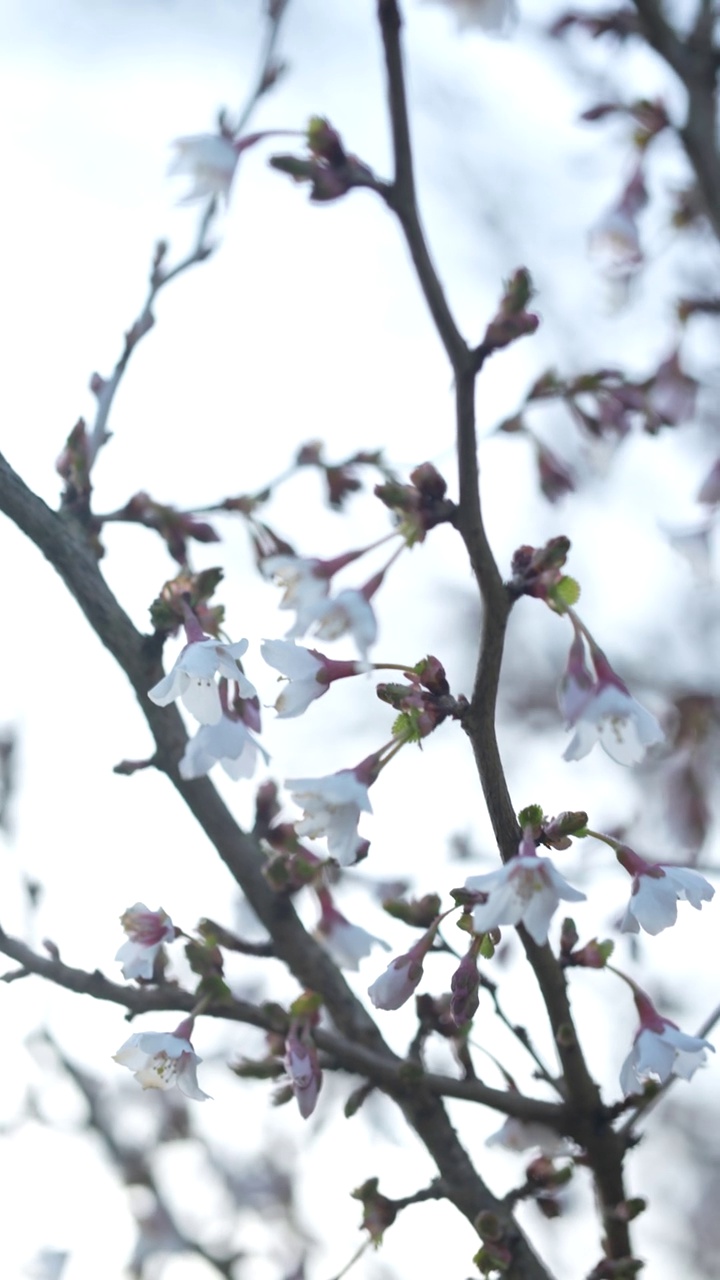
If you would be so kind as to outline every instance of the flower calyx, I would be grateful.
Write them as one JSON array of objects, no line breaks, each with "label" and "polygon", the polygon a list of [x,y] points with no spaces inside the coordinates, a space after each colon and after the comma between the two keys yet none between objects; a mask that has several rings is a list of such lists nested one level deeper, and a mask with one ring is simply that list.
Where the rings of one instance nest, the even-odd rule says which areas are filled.
[{"label": "flower calyx", "polygon": [[324,117],[314,116],[309,122],[306,134],[306,139],[309,155],[305,157],[288,154],[272,155],[269,162],[271,167],[291,177],[295,182],[310,182],[310,201],[325,203],[342,197],[354,188],[363,187],[379,191],[382,185],[368,166],[346,151],[339,134]]},{"label": "flower calyx", "polygon": [[454,523],[457,512],[456,504],[446,497],[447,483],[431,462],[426,462],[415,468],[409,475],[410,484],[404,485],[398,481],[391,479],[375,487],[374,493],[386,507],[395,514],[398,521],[398,530],[409,547],[424,540],[428,531],[442,523]]},{"label": "flower calyx", "polygon": [[561,572],[570,548],[570,540],[563,535],[552,539],[543,547],[522,546],[515,552],[512,562],[512,577],[507,587],[513,599],[526,595],[544,600],[556,613],[564,614],[580,597],[580,588],[576,580]]}]

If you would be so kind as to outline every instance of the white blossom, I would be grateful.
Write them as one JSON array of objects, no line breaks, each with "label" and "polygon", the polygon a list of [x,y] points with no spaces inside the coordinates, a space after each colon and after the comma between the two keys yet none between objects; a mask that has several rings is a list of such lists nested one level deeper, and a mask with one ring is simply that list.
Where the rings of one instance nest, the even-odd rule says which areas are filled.
[{"label": "white blossom", "polygon": [[320,682],[317,677],[324,666],[323,661],[309,650],[288,640],[265,640],[261,646],[261,653],[266,662],[287,677],[288,681],[275,702],[275,708],[279,717],[290,718],[302,714],[313,701],[327,692],[330,684]]},{"label": "white blossom", "polygon": [[128,936],[128,941],[121,946],[114,959],[121,962],[123,975],[127,979],[140,978],[151,980],[153,976],[156,957],[165,941],[174,941],[176,934],[172,919],[161,909],[153,912],[142,903],[137,903],[123,914],[121,921],[123,927]]},{"label": "white blossom", "polygon": [[654,1079],[663,1085],[673,1074],[689,1081],[697,1069],[705,1063],[706,1050],[715,1051],[714,1046],[706,1040],[682,1032],[664,1019],[658,1019],[662,1029],[658,1031],[645,1027],[641,1029],[636,1038],[632,1049],[621,1069],[620,1082],[623,1093],[627,1096],[636,1092],[645,1080]]},{"label": "white blossom", "polygon": [[456,15],[460,29],[476,26],[488,31],[497,33],[506,30],[517,19],[517,8],[515,0],[441,0],[444,6]]},{"label": "white blossom", "polygon": [[247,699],[257,696],[255,688],[240,670],[236,661],[247,651],[248,641],[244,639],[234,644],[224,644],[211,637],[186,644],[170,672],[149,691],[148,696],[155,704],[163,707],[180,698],[186,708],[202,725],[215,725],[223,715],[216,674],[236,682],[241,697]]},{"label": "white blossom", "polygon": [[340,968],[355,972],[359,970],[359,962],[370,955],[376,945],[387,951],[391,949],[388,943],[347,920],[337,912],[332,918],[323,921],[316,931],[316,937],[329,953],[334,961]]},{"label": "white blossom", "polygon": [[642,928],[649,934],[656,935],[675,924],[677,919],[677,904],[679,900],[687,901],[700,911],[703,901],[710,901],[716,891],[699,872],[686,868],[674,866],[651,866],[649,875],[641,873],[634,876],[632,894],[621,925],[621,931],[636,933]]},{"label": "white blossom", "polygon": [[547,1125],[534,1121],[525,1121],[519,1118],[510,1116],[505,1121],[501,1128],[486,1139],[486,1146],[500,1146],[515,1152],[522,1152],[537,1147],[543,1155],[552,1158],[570,1153],[572,1149],[570,1142]]},{"label": "white blossom", "polygon": [[195,734],[188,742],[179,764],[179,771],[182,778],[189,780],[206,775],[215,764],[220,763],[225,772],[234,780],[251,777],[256,770],[258,753],[269,763],[269,755],[241,720],[231,718],[224,714],[216,724],[202,724]]},{"label": "white blossom", "polygon": [[203,1101],[209,1097],[198,1086],[196,1071],[197,1064],[203,1060],[195,1054],[189,1039],[178,1033],[181,1029],[174,1033],[141,1032],[133,1034],[113,1057],[115,1061],[129,1069],[144,1089],[157,1089],[166,1090],[176,1085],[187,1098]]},{"label": "white blossom", "polygon": [[360,590],[354,589],[344,589],[335,597],[320,604],[315,611],[313,621],[313,630],[319,639],[334,640],[349,632],[363,657],[367,658],[368,649],[377,639],[377,621],[372,606]]},{"label": "white blossom", "polygon": [[665,736],[655,717],[627,692],[614,683],[599,681],[588,696],[574,723],[575,733],[563,756],[567,761],[578,760],[586,756],[598,740],[610,758],[623,765],[637,764],[645,757],[646,748],[662,741]]},{"label": "white blossom", "polygon": [[289,638],[299,637],[305,634],[315,617],[317,609],[328,595],[330,580],[327,576],[318,573],[320,560],[291,556],[276,555],[268,557],[262,562],[262,570],[265,576],[275,579],[285,590],[279,606],[280,610],[295,610],[297,615],[295,622],[287,634]]},{"label": "white blossom", "polygon": [[513,858],[504,866],[493,872],[468,878],[465,883],[466,889],[487,895],[487,901],[473,906],[473,927],[476,933],[486,932],[501,925],[515,925],[522,922],[535,942],[541,945],[547,942],[550,921],[561,899],[569,901],[582,901],[587,896],[569,885],[548,858],[521,855]]},{"label": "white blossom", "polygon": [[178,150],[169,170],[170,175],[188,175],[192,182],[191,188],[179,203],[186,204],[214,196],[228,199],[238,160],[238,150],[229,139],[221,135],[202,134],[177,138],[172,145]]},{"label": "white blossom", "polygon": [[393,960],[387,968],[368,988],[368,994],[375,1008],[389,1011],[398,1009],[411,997],[423,975],[423,967],[412,951]]},{"label": "white blossom", "polygon": [[303,819],[295,825],[298,835],[312,838],[327,837],[329,854],[342,865],[353,865],[359,841],[358,824],[361,812],[372,813],[367,786],[359,781],[353,770],[342,770],[331,775],[315,779],[290,779],[285,783],[294,800],[304,811]]}]

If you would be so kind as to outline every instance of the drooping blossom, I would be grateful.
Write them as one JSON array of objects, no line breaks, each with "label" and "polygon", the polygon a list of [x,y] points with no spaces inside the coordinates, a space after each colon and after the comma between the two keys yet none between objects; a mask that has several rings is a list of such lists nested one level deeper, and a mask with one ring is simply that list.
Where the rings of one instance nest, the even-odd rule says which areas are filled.
[{"label": "drooping blossom", "polygon": [[231,139],[223,135],[200,134],[176,139],[173,144],[177,152],[168,172],[172,175],[187,175],[191,180],[192,186],[179,203],[187,204],[210,197],[221,197],[228,200],[239,157],[239,150]]},{"label": "drooping blossom", "polygon": [[270,757],[267,752],[240,720],[232,720],[223,714],[219,722],[212,725],[201,725],[195,735],[188,742],[183,756],[179,763],[180,776],[187,780],[205,776],[214,765],[219,763],[229,777],[235,780],[252,777],[257,767],[258,755],[262,757],[267,765]]},{"label": "drooping blossom", "polygon": [[711,469],[705,478],[697,494],[697,501],[710,506],[715,506],[720,504],[720,458],[713,465]]},{"label": "drooping blossom", "polygon": [[642,929],[654,936],[677,922],[677,901],[688,901],[697,911],[701,909],[703,901],[710,901],[714,896],[715,890],[699,872],[685,867],[649,863],[625,845],[617,850],[617,859],[633,877],[631,897],[621,925],[621,931],[637,933]]},{"label": "drooping blossom", "polygon": [[333,640],[349,633],[352,637],[363,658],[367,658],[368,650],[377,638],[377,622],[372,605],[364,593],[365,589],[350,589],[342,590],[336,597],[324,601],[316,609],[311,626],[314,633],[319,638],[325,640]]},{"label": "drooping blossom", "polygon": [[552,1158],[569,1154],[572,1150],[572,1146],[568,1139],[559,1134],[549,1126],[537,1121],[526,1121],[511,1116],[506,1119],[501,1128],[486,1139],[485,1146],[500,1146],[510,1151],[521,1152],[534,1148],[539,1149],[543,1155]]},{"label": "drooping blossom", "polygon": [[266,662],[284,675],[288,680],[275,702],[275,708],[280,718],[289,718],[301,715],[312,702],[326,693],[332,681],[361,673],[366,669],[364,663],[332,660],[315,650],[309,650],[288,640],[265,640],[261,646],[261,653]]},{"label": "drooping blossom", "polygon": [[317,893],[322,913],[314,934],[325,948],[339,967],[351,971],[359,971],[359,961],[369,956],[376,945],[388,951],[390,945],[361,927],[350,922],[335,906],[330,892],[325,888],[320,888]]},{"label": "drooping blossom", "polygon": [[331,581],[335,574],[364,554],[370,547],[348,552],[331,559],[307,558],[289,555],[275,555],[264,558],[261,566],[264,576],[273,579],[285,589],[279,609],[296,611],[296,620],[287,634],[289,638],[298,638],[304,635],[317,616],[318,611],[328,595]]},{"label": "drooping blossom", "polygon": [[535,438],[536,453],[540,486],[545,497],[553,504],[569,493],[575,491],[577,487],[576,476],[570,467],[564,462],[547,446]]},{"label": "drooping blossom", "polygon": [[[676,426],[694,418],[699,382],[684,371],[680,363],[679,349],[677,349],[661,363],[647,390],[647,399],[651,415],[658,427],[663,424]],[[649,424],[649,430],[654,426],[652,420]]]},{"label": "drooping blossom", "polygon": [[284,1065],[290,1079],[301,1116],[306,1119],[311,1115],[315,1108],[322,1082],[322,1074],[318,1060],[317,1050],[310,1034],[309,1028],[305,1022],[299,1020],[292,1023],[286,1040]]},{"label": "drooping blossom", "polygon": [[643,257],[637,217],[647,203],[648,196],[641,168],[638,167],[623,192],[619,202],[608,210],[590,232],[589,241],[590,254],[602,273],[615,280],[625,282],[635,273],[642,263]]},{"label": "drooping blossom", "polygon": [[620,1080],[621,1089],[626,1096],[636,1092],[647,1079],[655,1079],[662,1085],[673,1075],[689,1080],[697,1069],[705,1063],[707,1050],[715,1052],[714,1046],[707,1040],[684,1033],[673,1023],[659,1014],[647,995],[631,983],[640,1019],[640,1026],[635,1038],[633,1046],[621,1069]]},{"label": "drooping blossom", "polygon": [[30,1280],[60,1280],[64,1273],[67,1262],[70,1256],[69,1252],[49,1248],[45,1248],[36,1253],[23,1274]]},{"label": "drooping blossom", "polygon": [[133,1034],[113,1057],[115,1061],[129,1069],[144,1089],[157,1089],[166,1090],[176,1085],[185,1096],[194,1100],[206,1100],[209,1096],[198,1087],[196,1067],[203,1060],[194,1052],[190,1039],[194,1020],[188,1017],[172,1033],[142,1032]]},{"label": "drooping blossom", "polygon": [[296,825],[297,835],[313,838],[327,837],[329,854],[342,865],[351,865],[356,861],[359,841],[358,824],[361,812],[373,812],[367,789],[377,776],[378,757],[374,754],[354,768],[341,770],[331,775],[315,779],[288,779],[286,785],[294,800],[304,811],[303,817]]},{"label": "drooping blossom", "polygon": [[437,931],[437,923],[434,923],[418,942],[406,953],[392,960],[385,971],[368,987],[368,993],[373,1004],[376,1008],[389,1011],[398,1009],[412,996],[423,975],[423,962],[434,941]]},{"label": "drooping blossom", "polygon": [[122,926],[128,936],[128,941],[121,946],[116,955],[115,960],[121,962],[123,975],[126,979],[141,978],[151,981],[153,977],[156,958],[165,941],[173,941],[176,936],[175,926],[167,913],[160,908],[154,912],[139,901],[132,907],[126,910],[121,917]]},{"label": "drooping blossom", "polygon": [[176,660],[172,670],[148,692],[148,697],[157,705],[163,707],[180,698],[187,710],[203,725],[216,725],[220,720],[223,713],[218,685],[215,678],[217,674],[235,682],[241,698],[252,699],[257,696],[255,688],[240,670],[237,661],[247,651],[248,641],[244,639],[234,644],[224,644],[204,634],[194,615],[187,608],[185,624],[187,642]]},{"label": "drooping blossom", "polygon": [[477,27],[496,34],[507,30],[517,17],[517,7],[516,0],[441,0],[441,4],[457,16],[458,27],[462,29]]},{"label": "drooping blossom", "polygon": [[596,678],[590,674],[585,662],[583,638],[577,628],[570,651],[567,666],[559,691],[559,704],[568,726],[576,731],[564,754],[564,759],[569,761],[584,758],[598,740],[608,755],[618,763],[627,765],[638,764],[644,757],[647,748],[664,740],[663,732],[654,716],[632,697],[627,687],[610,665],[606,657],[593,643],[590,647]]},{"label": "drooping blossom", "polygon": [[538,856],[531,836],[526,836],[521,843],[518,855],[496,871],[468,878],[465,883],[466,889],[481,896],[482,900],[472,905],[473,928],[476,933],[484,933],[499,926],[523,924],[538,946],[546,943],[551,919],[561,900],[572,901],[585,900],[586,894],[572,887],[559,873],[550,859]]}]

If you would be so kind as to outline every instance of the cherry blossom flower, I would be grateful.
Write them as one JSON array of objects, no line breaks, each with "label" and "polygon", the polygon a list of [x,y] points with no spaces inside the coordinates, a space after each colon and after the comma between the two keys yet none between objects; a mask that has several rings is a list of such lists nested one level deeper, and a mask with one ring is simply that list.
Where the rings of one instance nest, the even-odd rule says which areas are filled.
[{"label": "cherry blossom flower", "polygon": [[683,370],[680,363],[679,349],[676,349],[668,358],[661,363],[649,386],[647,397],[651,413],[659,426],[663,424],[675,426],[690,420],[694,417],[699,383]]},{"label": "cherry blossom flower", "polygon": [[365,660],[369,649],[377,637],[377,622],[373,608],[363,589],[345,589],[335,597],[324,602],[316,608],[311,626],[318,639],[334,640],[349,632]]},{"label": "cherry blossom flower", "polygon": [[329,854],[342,865],[352,865],[356,860],[359,841],[358,824],[361,812],[372,813],[372,808],[368,794],[368,787],[376,777],[377,756],[370,756],[354,769],[346,769],[325,777],[314,779],[290,779],[285,782],[295,801],[304,811],[304,816],[296,826],[297,835],[312,838],[327,837]]},{"label": "cherry blossom flower", "polygon": [[612,279],[625,282],[635,273],[642,263],[643,255],[637,221],[637,216],[646,205],[648,197],[641,168],[638,168],[625,189],[617,205],[610,208],[591,231],[589,239],[590,253],[601,271]]},{"label": "cherry blossom flower", "polygon": [[517,19],[517,6],[515,0],[441,0],[445,7],[453,12],[457,17],[459,29],[463,29],[475,26],[494,33],[505,31]]},{"label": "cherry blossom flower", "polygon": [[133,1034],[114,1056],[114,1060],[129,1069],[145,1090],[150,1088],[166,1090],[176,1085],[187,1098],[201,1101],[210,1097],[198,1087],[196,1071],[197,1064],[202,1061],[194,1051],[189,1037],[192,1032],[193,1018],[186,1018],[173,1033],[142,1032]]},{"label": "cherry blossom flower", "polygon": [[322,1082],[322,1074],[318,1061],[317,1051],[305,1023],[296,1022],[291,1025],[286,1041],[284,1064],[290,1079],[301,1116],[306,1119],[311,1115],[315,1108]]},{"label": "cherry blossom flower", "polygon": [[482,896],[484,900],[473,905],[473,929],[478,933],[484,933],[501,925],[515,925],[522,922],[532,938],[539,945],[546,943],[551,919],[561,900],[574,901],[585,900],[586,895],[572,887],[559,873],[550,859],[537,856],[532,840],[530,836],[522,841],[518,855],[496,871],[468,878],[464,884],[467,889]]},{"label": "cherry blossom flower", "polygon": [[121,946],[114,959],[121,962],[123,975],[126,979],[141,978],[152,981],[156,958],[165,941],[173,941],[176,936],[176,931],[171,919],[161,908],[153,912],[142,903],[138,902],[121,916],[121,923],[128,936],[128,941]]},{"label": "cherry blossom flower", "polygon": [[390,950],[389,944],[359,926],[352,923],[336,908],[328,889],[322,888],[317,891],[321,909],[321,917],[315,931],[316,938],[325,948],[339,967],[351,971],[359,971],[359,961],[371,954],[373,947],[379,946],[386,950]]},{"label": "cherry blossom flower", "polygon": [[239,157],[239,150],[232,140],[222,135],[201,134],[177,138],[172,145],[178,150],[169,170],[170,175],[188,175],[193,185],[179,203],[187,204],[210,197],[221,197],[228,200]]},{"label": "cherry blossom flower", "polygon": [[323,560],[281,555],[275,555],[266,558],[261,564],[264,576],[274,579],[285,590],[279,606],[280,610],[296,610],[296,620],[288,633],[288,637],[298,637],[304,635],[315,615],[316,608],[329,593],[330,578],[324,571]]},{"label": "cherry blossom flower", "polygon": [[70,1256],[69,1252],[49,1248],[41,1250],[36,1254],[23,1274],[27,1276],[28,1280],[60,1280],[65,1271],[66,1264]]},{"label": "cherry blossom flower", "polygon": [[206,775],[215,764],[220,763],[227,775],[234,780],[251,777],[256,770],[258,753],[264,758],[265,763],[269,763],[269,755],[241,721],[223,713],[217,724],[202,724],[196,733],[188,742],[179,764],[179,771],[182,778],[189,780]]},{"label": "cherry blossom flower", "polygon": [[620,1075],[620,1084],[625,1097],[637,1091],[637,1086],[653,1078],[663,1084],[673,1075],[689,1080],[697,1069],[705,1063],[707,1050],[715,1052],[714,1046],[707,1040],[681,1032],[672,1022],[657,1015],[658,1028],[641,1027],[635,1039],[633,1047],[622,1067]]},{"label": "cherry blossom flower", "polygon": [[423,975],[423,962],[434,941],[437,930],[437,924],[433,924],[420,941],[412,947],[410,951],[392,960],[385,971],[368,987],[368,993],[373,1004],[376,1008],[389,1011],[398,1009],[412,996]]},{"label": "cherry blossom flower", "polygon": [[359,558],[375,544],[351,551],[330,559],[306,558],[289,555],[274,555],[265,558],[262,563],[262,570],[265,576],[273,578],[285,589],[279,608],[284,610],[291,609],[296,611],[297,619],[287,634],[288,638],[300,638],[316,619],[329,592],[330,584],[335,574]]},{"label": "cherry blossom flower", "polygon": [[576,626],[576,633],[570,650],[567,667],[559,690],[559,703],[568,725],[576,731],[564,754],[566,760],[577,760],[586,756],[598,740],[610,758],[623,765],[638,764],[644,757],[646,748],[663,740],[664,734],[655,717],[637,702],[596,645],[590,644],[596,679],[592,677],[585,663],[583,639]]},{"label": "cherry blossom flower", "polygon": [[261,653],[266,662],[287,677],[289,682],[282,690],[275,703],[275,708],[280,718],[289,718],[301,715],[312,702],[326,693],[332,681],[361,673],[366,669],[365,664],[352,661],[334,661],[315,650],[309,650],[288,640],[265,640],[261,646]]},{"label": "cherry blossom flower", "polygon": [[650,863],[646,861],[625,845],[617,850],[618,860],[633,877],[631,897],[621,925],[621,931],[637,933],[642,929],[654,936],[677,922],[677,901],[687,900],[695,909],[700,910],[704,901],[710,901],[714,896],[715,890],[699,872],[688,868]]},{"label": "cherry blossom flower", "polygon": [[245,639],[233,644],[224,644],[213,638],[204,636],[198,627],[201,638],[190,638],[178,657],[171,671],[148,692],[148,696],[155,704],[163,707],[180,698],[187,710],[203,725],[217,725],[223,714],[216,677],[217,673],[236,683],[241,697],[249,699],[256,696],[255,688],[240,670],[236,662],[246,651],[249,643]]},{"label": "cherry blossom flower", "polygon": [[572,1150],[572,1146],[568,1139],[562,1136],[548,1126],[540,1122],[523,1120],[512,1116],[507,1118],[501,1128],[486,1139],[485,1146],[501,1146],[510,1151],[521,1152],[537,1147],[542,1154],[550,1158],[570,1154]]}]

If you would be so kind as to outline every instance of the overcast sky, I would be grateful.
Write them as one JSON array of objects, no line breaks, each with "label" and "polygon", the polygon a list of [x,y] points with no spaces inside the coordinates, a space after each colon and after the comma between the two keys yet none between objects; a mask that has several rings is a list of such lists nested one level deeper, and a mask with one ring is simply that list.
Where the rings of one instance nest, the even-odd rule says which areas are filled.
[{"label": "overcast sky", "polygon": [[[156,307],[157,326],[137,351],[112,413],[113,438],[96,468],[96,509],[113,510],[139,488],[182,506],[198,506],[259,487],[286,464],[299,441],[322,436],[331,458],[380,445],[400,471],[429,458],[446,471],[454,494],[451,375],[388,211],[366,191],[329,207],[310,207],[304,191],[271,170],[260,147],[244,156],[216,256],[165,291]],[[212,130],[219,107],[238,109],[255,69],[262,32],[255,3],[6,1],[0,45],[0,105],[7,132],[0,272],[3,282],[2,449],[31,486],[54,504],[60,487],[53,463],[78,415],[92,416],[89,375],[109,373],[141,302],[154,241],[168,237],[175,257],[192,241],[197,212],[176,204],[184,183],[166,176],[173,137]],[[492,360],[478,386],[480,434],[517,409],[528,384],[551,364],[568,373],[624,361],[633,377],[651,373],[676,340],[671,303],[682,260],[663,223],[667,188],[683,174],[670,144],[660,151],[646,228],[651,265],[620,309],[587,255],[587,232],[616,197],[632,166],[622,129],[578,124],[579,111],[613,92],[613,76],[645,97],[671,87],[651,56],[571,43],[570,50],[547,45],[541,29],[554,6],[537,4],[509,41],[462,33],[442,5],[408,5],[407,52],[423,216],[453,306],[468,339],[479,339],[511,269],[525,263],[539,286],[540,333]],[[116,974],[120,912],[140,898],[190,930],[199,912],[231,923],[238,908],[226,875],[159,776],[117,778],[111,766],[149,751],[148,733],[125,683],[35,549],[5,522],[0,529],[6,612],[0,719],[21,736],[21,788],[2,871],[3,928],[23,932],[19,867],[46,885],[36,936],[56,939],[66,961]],[[554,510],[537,497],[532,458],[524,441],[495,437],[482,445],[483,488],[490,536],[504,570],[515,546],[569,532],[574,544],[571,569],[583,584],[583,616],[617,665],[671,664],[677,681],[692,680],[707,651],[689,647],[692,632],[718,636],[717,601],[657,534],[660,518],[685,525],[698,515],[692,498],[713,457],[706,429],[627,441],[608,481],[559,412],[538,420],[538,429],[586,478],[583,493]],[[327,114],[351,150],[382,176],[390,167],[380,59],[371,0],[350,7],[292,0],[281,44],[288,74],[254,117],[256,127],[301,128],[311,114]],[[490,858],[487,824],[468,750],[458,731],[446,730],[375,788],[370,875],[415,874],[418,891],[449,889],[467,870],[443,867],[448,832],[461,831]],[[8,1275],[34,1250],[21,1219],[29,1198],[43,1205],[37,1241],[73,1251],[63,1280],[121,1279],[133,1232],[109,1177],[74,1145],[25,1130],[13,1140],[18,1149],[17,1216],[7,1202]],[[401,560],[381,592],[378,656],[410,663],[432,650],[446,663],[456,692],[471,691],[470,574],[454,538],[446,528]],[[632,818],[637,801],[631,778],[598,752],[574,767],[559,761],[565,739],[560,718],[537,742],[509,728],[504,739],[517,804],[540,800],[547,810],[595,807],[597,827]],[[391,721],[368,686],[337,689],[301,721],[266,727],[275,776],[315,776],[355,763],[387,738]],[[2,1107],[6,1120],[16,1111],[30,1070],[21,1037],[45,1017],[70,1052],[113,1080],[111,1057],[127,1033],[120,1013],[48,991],[35,981],[8,987],[4,1000],[13,1035]],[[286,630],[276,590],[257,581],[243,529],[227,520],[225,546],[198,549],[197,565],[224,564],[228,632],[251,639],[246,668],[268,705],[275,697],[274,674],[260,663],[258,641]],[[380,505],[358,498],[343,519],[323,509],[314,475],[304,475],[279,493],[269,517],[303,554],[334,555],[387,530]],[[358,1137],[326,1216],[338,1224],[310,1277],[325,1280],[351,1253],[359,1207],[345,1193],[376,1172],[388,1194],[407,1194],[409,1144],[397,1123],[377,1165],[378,1137]],[[115,527],[107,534],[106,576],[139,626],[147,626],[147,607],[174,569],[161,544],[144,530]],[[570,638],[569,628],[527,600],[518,611],[510,644],[556,679]],[[634,1023],[629,1006],[597,1044],[596,1072],[612,1090]],[[577,922],[589,932],[608,927],[627,891],[619,874],[603,877]],[[464,1274],[473,1240],[461,1229],[455,1239],[423,1238],[428,1273]],[[697,959],[678,948],[676,931],[653,944],[652,963],[678,996]],[[242,1116],[238,1082],[213,1067],[210,1129],[226,1135],[228,1112]],[[361,894],[347,896],[362,923],[403,949],[407,939]],[[589,1029],[607,1012],[597,984],[580,978],[579,1021]],[[559,1280],[579,1274],[567,1242],[540,1228]],[[388,1236],[384,1257],[398,1268],[417,1227],[408,1214]],[[718,384],[707,331],[700,326],[686,361]],[[220,782],[242,821],[251,812],[252,788]],[[477,1151],[495,1119],[457,1114]],[[329,1123],[308,1159],[316,1177],[333,1149]],[[681,924],[694,939],[711,936],[710,911]],[[509,1186],[522,1165],[498,1156],[497,1185]],[[168,1280],[201,1280],[200,1263],[167,1269]],[[400,1048],[409,1023],[384,1016],[383,1029]],[[707,1009],[702,994],[682,1012],[690,1030]],[[673,1276],[675,1263],[658,1248],[652,1275]],[[696,243],[695,270],[716,262],[710,247]],[[200,1025],[196,1048],[209,1053],[218,1035]],[[361,991],[385,963],[373,959],[357,982]],[[382,1274],[371,1259],[357,1265],[358,1280]],[[579,856],[562,869],[587,887]],[[275,996],[293,998],[294,985],[278,975]],[[683,610],[685,631],[679,638],[669,599]],[[62,1175],[69,1162],[78,1173],[68,1196]],[[524,1019],[527,995],[509,980]],[[291,1143],[305,1135],[293,1115]]]}]

